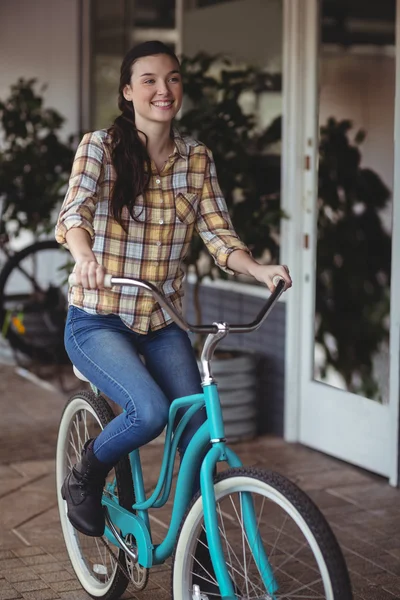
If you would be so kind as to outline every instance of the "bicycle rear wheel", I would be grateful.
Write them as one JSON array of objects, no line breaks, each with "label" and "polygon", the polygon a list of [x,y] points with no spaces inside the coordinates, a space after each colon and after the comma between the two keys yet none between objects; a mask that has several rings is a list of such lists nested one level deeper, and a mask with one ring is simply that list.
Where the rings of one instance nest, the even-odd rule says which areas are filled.
[{"label": "bicycle rear wheel", "polygon": [[[85,536],[73,528],[67,517],[66,502],[62,499],[61,492],[62,483],[74,464],[80,460],[81,452],[85,441],[96,436],[114,416],[110,406],[104,398],[88,391],[73,395],[67,404],[62,415],[59,430],[56,455],[56,474],[57,494],[60,517],[65,544],[74,570],[82,586],[90,596],[107,600],[116,600],[122,595],[130,581],[119,567],[116,560],[99,538]],[[120,505],[127,509],[131,508],[135,500],[129,459],[125,456],[109,474],[106,484],[106,490],[118,499]],[[106,541],[123,568],[130,573],[130,567],[125,560],[125,552]]]},{"label": "bicycle rear wheel", "polygon": [[44,363],[67,363],[68,359],[64,347],[63,336],[67,307],[67,272],[63,267],[68,263],[68,253],[54,240],[38,241],[16,253],[8,259],[0,273],[0,321],[3,335],[13,348],[32,358]]},{"label": "bicycle rear wheel", "polygon": [[[341,550],[326,520],[308,496],[289,480],[276,473],[249,468],[229,469],[215,478],[215,489],[219,531],[224,551],[224,557],[239,600],[273,600],[306,598],[310,600],[318,599],[335,600],[351,600],[352,596],[350,580]],[[205,540],[202,499],[198,495],[192,502],[182,523],[174,554],[172,577],[173,600],[192,600],[195,596],[204,600],[216,600],[221,597],[214,591],[207,597],[207,589],[217,583],[208,563],[204,569],[199,558],[205,555],[201,540]],[[242,496],[244,492],[252,494],[258,530],[279,589],[274,593],[266,589],[259,573],[243,523]],[[197,596],[192,594],[194,582],[198,583]]]}]

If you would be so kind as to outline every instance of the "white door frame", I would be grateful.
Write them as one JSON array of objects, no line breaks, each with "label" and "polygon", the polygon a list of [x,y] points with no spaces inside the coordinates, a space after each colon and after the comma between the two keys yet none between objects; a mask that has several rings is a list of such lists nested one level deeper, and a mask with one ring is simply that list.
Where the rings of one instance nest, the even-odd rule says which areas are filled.
[{"label": "white door frame", "polygon": [[[318,149],[313,141],[317,139],[318,125],[318,95],[317,91],[319,16],[319,0],[284,0],[283,65],[283,88],[284,92],[282,206],[290,218],[283,221],[282,232],[283,243],[282,252],[283,262],[289,264],[294,284],[287,296],[285,378],[285,405],[284,436],[287,441],[298,441],[300,436],[301,366],[303,347],[300,316],[303,312],[303,286],[312,273],[307,273],[302,257],[304,245],[308,242],[306,236],[315,232],[316,224],[311,208],[317,184],[317,171]],[[396,57],[395,145],[393,207],[393,232],[390,351],[391,360],[390,379],[390,460],[389,482],[393,485],[398,485],[399,409],[400,325],[400,115],[400,13],[400,0],[397,0]],[[309,314],[310,323],[314,321],[314,314]]]},{"label": "white door frame", "polygon": [[[302,289],[303,271],[302,250],[304,242],[304,177],[307,152],[307,139],[310,125],[305,122],[317,112],[317,95],[309,92],[316,86],[317,62],[317,31],[313,21],[317,19],[318,9],[318,0],[284,0],[283,37],[283,119],[282,142],[282,208],[290,218],[282,220],[282,243],[281,252],[282,262],[289,265],[294,287],[287,293],[286,312],[284,437],[288,441],[294,442],[299,440],[299,428],[301,368],[301,322],[300,316],[303,298]],[[314,116],[314,128],[317,128],[317,120]],[[315,135],[310,136],[315,139]]]}]

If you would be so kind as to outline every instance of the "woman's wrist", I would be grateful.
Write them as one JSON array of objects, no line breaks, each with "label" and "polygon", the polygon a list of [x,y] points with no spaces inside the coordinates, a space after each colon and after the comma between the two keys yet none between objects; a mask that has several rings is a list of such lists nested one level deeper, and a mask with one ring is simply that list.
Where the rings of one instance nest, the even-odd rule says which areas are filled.
[{"label": "woman's wrist", "polygon": [[76,263],[81,263],[87,261],[97,261],[92,249],[90,236],[85,229],[76,227],[69,230],[66,234],[66,240],[70,251]]},{"label": "woman's wrist", "polygon": [[258,276],[260,272],[260,268],[261,270],[263,266],[255,260],[253,258],[249,257],[250,261],[248,267],[248,274],[258,280]]},{"label": "woman's wrist", "polygon": [[238,249],[231,253],[228,258],[227,266],[235,272],[253,277],[255,280],[268,286],[271,292],[275,290],[274,277],[278,276],[283,279],[285,282],[286,289],[288,289],[292,284],[288,268],[283,265],[264,265],[259,263],[251,256],[242,250]]},{"label": "woman's wrist", "polygon": [[91,261],[95,261],[97,262],[95,255],[91,252],[77,252],[74,256],[75,262],[78,264],[85,262]]},{"label": "woman's wrist", "polygon": [[235,249],[229,256],[227,262],[227,267],[233,271],[237,274],[247,275],[254,276],[253,272],[256,271],[259,264],[251,257],[249,253],[241,249]]}]

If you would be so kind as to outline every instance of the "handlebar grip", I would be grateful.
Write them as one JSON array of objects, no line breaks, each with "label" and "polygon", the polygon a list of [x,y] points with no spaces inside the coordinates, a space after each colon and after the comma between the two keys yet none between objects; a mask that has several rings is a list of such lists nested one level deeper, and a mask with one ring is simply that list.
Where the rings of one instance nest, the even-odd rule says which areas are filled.
[{"label": "handlebar grip", "polygon": [[275,275],[272,280],[274,286],[276,287],[280,281],[281,281],[285,282],[284,278],[279,275]]},{"label": "handlebar grip", "polygon": [[[104,287],[107,288],[111,288],[112,286],[112,277],[109,273],[104,276]],[[68,278],[68,282],[71,287],[77,285],[76,281],[76,277],[75,273],[71,273]]]}]

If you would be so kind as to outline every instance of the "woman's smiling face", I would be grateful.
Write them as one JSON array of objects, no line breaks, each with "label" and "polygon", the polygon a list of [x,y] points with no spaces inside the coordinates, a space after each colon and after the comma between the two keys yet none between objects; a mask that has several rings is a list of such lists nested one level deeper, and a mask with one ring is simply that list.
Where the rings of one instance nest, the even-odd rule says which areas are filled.
[{"label": "woman's smiling face", "polygon": [[182,81],[178,65],[174,58],[166,54],[144,57],[135,61],[132,67],[131,83],[125,87],[123,93],[126,100],[132,101],[135,113],[135,122],[138,130],[143,122],[170,122],[175,117],[181,106],[183,93]]}]

